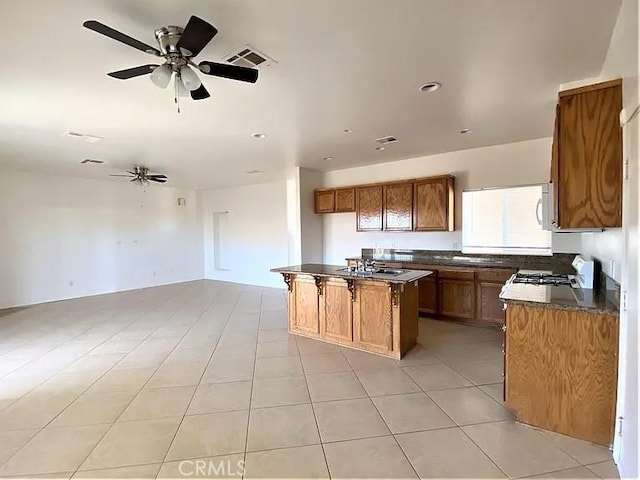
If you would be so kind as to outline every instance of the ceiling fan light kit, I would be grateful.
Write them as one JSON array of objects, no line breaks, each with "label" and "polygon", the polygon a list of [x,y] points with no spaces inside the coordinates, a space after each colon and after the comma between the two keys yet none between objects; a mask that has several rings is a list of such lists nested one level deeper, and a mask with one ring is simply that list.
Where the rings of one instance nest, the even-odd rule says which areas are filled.
[{"label": "ceiling fan light kit", "polygon": [[175,101],[179,108],[178,97],[190,95],[193,100],[201,100],[211,96],[192,67],[194,67],[204,74],[251,83],[255,83],[258,78],[258,70],[237,65],[205,61],[197,65],[193,60],[219,31],[214,26],[195,16],[191,16],[185,28],[174,26],[161,27],[155,31],[155,37],[159,48],[155,48],[94,20],[88,20],[83,23],[84,27],[156,57],[162,57],[166,60],[163,65],[151,64],[108,73],[109,77],[124,80],[148,74],[152,82],[160,88],[166,88],[174,76],[175,92]]}]

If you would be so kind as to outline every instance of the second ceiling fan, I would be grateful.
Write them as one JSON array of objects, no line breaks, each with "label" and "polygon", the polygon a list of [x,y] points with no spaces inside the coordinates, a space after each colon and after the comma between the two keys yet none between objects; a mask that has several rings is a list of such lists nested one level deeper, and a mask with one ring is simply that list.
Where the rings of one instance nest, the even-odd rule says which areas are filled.
[{"label": "second ceiling fan", "polygon": [[193,100],[207,99],[210,95],[192,67],[205,74],[252,83],[256,83],[258,76],[258,70],[229,64],[206,61],[196,64],[193,60],[218,32],[214,26],[195,16],[191,16],[185,28],[174,26],[163,27],[156,30],[155,35],[159,48],[155,48],[99,22],[94,20],[85,21],[82,26],[156,57],[164,57],[165,61],[162,65],[156,64],[148,64],[123,70],[107,73],[111,77],[124,80],[148,74],[154,84],[161,88],[167,88],[173,76],[177,103],[178,96],[186,96],[188,91]]}]

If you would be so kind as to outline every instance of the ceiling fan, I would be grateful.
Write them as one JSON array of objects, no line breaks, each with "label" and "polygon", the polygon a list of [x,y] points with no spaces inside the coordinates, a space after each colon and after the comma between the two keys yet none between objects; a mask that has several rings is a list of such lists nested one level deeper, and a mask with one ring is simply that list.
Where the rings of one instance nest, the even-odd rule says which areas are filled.
[{"label": "ceiling fan", "polygon": [[162,65],[148,64],[123,70],[107,73],[114,78],[124,80],[149,74],[152,82],[160,88],[166,88],[174,77],[176,103],[178,103],[178,97],[190,95],[193,100],[207,99],[210,95],[191,66],[205,74],[252,83],[256,83],[258,76],[258,70],[229,64],[206,61],[196,64],[193,60],[218,32],[214,26],[195,16],[191,16],[185,28],[174,26],[161,27],[154,32],[159,48],[155,48],[99,22],[94,20],[85,21],[82,26],[156,57],[163,57],[165,61]]},{"label": "ceiling fan", "polygon": [[135,182],[141,185],[145,185],[151,182],[166,183],[168,178],[166,175],[160,174],[150,174],[148,167],[138,166],[134,166],[133,171],[127,171],[127,174],[113,174],[109,176],[118,177],[126,177],[131,178],[130,182]]}]

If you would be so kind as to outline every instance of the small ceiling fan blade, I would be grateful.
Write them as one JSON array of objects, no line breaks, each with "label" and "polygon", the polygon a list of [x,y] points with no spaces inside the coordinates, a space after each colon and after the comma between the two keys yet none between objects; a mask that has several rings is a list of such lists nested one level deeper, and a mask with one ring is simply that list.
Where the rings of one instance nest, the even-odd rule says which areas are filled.
[{"label": "small ceiling fan blade", "polygon": [[193,57],[197,56],[200,52],[210,41],[217,33],[218,31],[214,26],[196,16],[191,16],[176,46],[184,55]]},{"label": "small ceiling fan blade", "polygon": [[257,69],[238,66],[229,64],[225,64],[213,62],[204,61],[199,63],[199,68],[201,72],[210,75],[236,80],[252,83],[257,81],[259,73]]},{"label": "small ceiling fan blade", "polygon": [[190,91],[191,96],[193,100],[199,100],[208,98],[210,95],[206,88],[202,84],[198,89]]},{"label": "small ceiling fan blade", "polygon": [[108,176],[119,177],[126,177],[130,178],[131,176],[132,175],[118,174],[111,174]]},{"label": "small ceiling fan blade", "polygon": [[159,50],[127,35],[103,24],[94,20],[88,20],[83,23],[83,26],[89,29],[144,52],[158,56],[162,56]]},{"label": "small ceiling fan blade", "polygon": [[151,174],[146,176],[146,177],[152,179],[152,178],[159,179],[165,179],[169,178],[165,175],[161,174]]},{"label": "small ceiling fan blade", "polygon": [[154,64],[148,64],[140,66],[118,71],[108,73],[107,75],[111,77],[123,80],[133,78],[135,77],[152,73],[155,68],[160,65]]},{"label": "small ceiling fan blade", "polygon": [[159,183],[166,183],[167,181],[167,179],[165,178],[155,178],[147,177],[149,181],[151,181]]}]

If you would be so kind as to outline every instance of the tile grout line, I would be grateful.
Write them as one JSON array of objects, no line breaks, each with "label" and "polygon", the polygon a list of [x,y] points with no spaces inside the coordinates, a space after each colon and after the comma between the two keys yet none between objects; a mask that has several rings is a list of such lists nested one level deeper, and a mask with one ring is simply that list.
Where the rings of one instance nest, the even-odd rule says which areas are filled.
[{"label": "tile grout line", "polygon": [[[190,400],[185,409],[185,411],[180,420],[172,438],[168,445],[163,459],[160,463],[160,468],[156,475],[156,479],[167,459],[168,454],[183,423],[194,396],[197,391],[201,381],[204,376],[222,336],[225,329],[233,313],[233,311],[236,307],[241,293],[241,288],[238,293],[238,298],[235,299],[234,305],[226,319],[220,335],[217,339],[214,348],[213,348],[208,361],[204,368],[199,381],[195,388]],[[221,296],[223,292],[220,292],[207,306],[199,316],[196,322],[209,310]],[[191,331],[192,326],[185,334],[182,339]]]},{"label": "tile grout line", "polygon": [[[45,425],[38,429],[38,432],[32,437],[21,447],[9,457],[4,461],[0,464],[0,468],[5,465],[16,455],[29,443],[46,428],[60,415],[66,410],[82,395],[98,381],[105,375],[115,367],[115,365],[109,369],[101,376],[92,383],[84,390],[71,402],[49,421]],[[86,457],[84,457],[82,461],[74,471],[72,477],[76,473],[78,469],[90,454],[95,448],[102,440],[106,434],[116,422],[114,422],[110,424],[96,424],[99,425],[110,425],[110,427],[105,430],[105,432],[94,446],[89,452]],[[176,297],[182,289],[168,299],[167,298],[167,302]],[[24,397],[30,393],[30,392],[22,396]],[[154,311],[158,308],[155,308],[151,311]],[[128,327],[124,327],[125,329]],[[53,378],[54,374],[51,378]],[[47,382],[45,381],[43,384]],[[71,337],[74,338],[76,337]],[[51,427],[54,428],[56,427]]]},{"label": "tile grout line", "polygon": [[264,290],[261,289],[260,305],[256,338],[256,351],[254,356],[254,360],[249,398],[249,407],[247,415],[247,422],[245,434],[245,443],[243,455],[243,460],[242,479],[244,479],[246,475],[246,470],[247,452],[249,437],[249,431],[251,416],[251,410],[254,384],[255,380],[255,375],[257,360],[257,348],[262,317],[263,313],[262,308],[264,297]]},{"label": "tile grout line", "polygon": [[[149,381],[162,365],[164,362],[164,359],[157,367],[141,388],[137,390],[132,399],[106,430],[99,440],[82,460],[74,471],[72,478],[76,475],[82,465],[89,457],[108,433],[115,425],[124,412],[144,388]],[[177,342],[175,347],[168,353],[165,359],[172,353],[173,353],[180,343],[180,342],[188,333],[188,331],[180,338],[181,340]],[[176,315],[179,309],[173,312],[166,320],[165,322],[169,321]],[[179,292],[166,301],[168,302],[179,296]],[[157,329],[156,329],[149,333],[149,334],[143,341],[149,338]],[[219,295],[214,298],[213,303],[218,297]],[[180,290],[180,292],[187,289],[185,288]],[[109,371],[116,367],[114,365]],[[119,467],[111,467],[114,468],[121,468]]]}]

